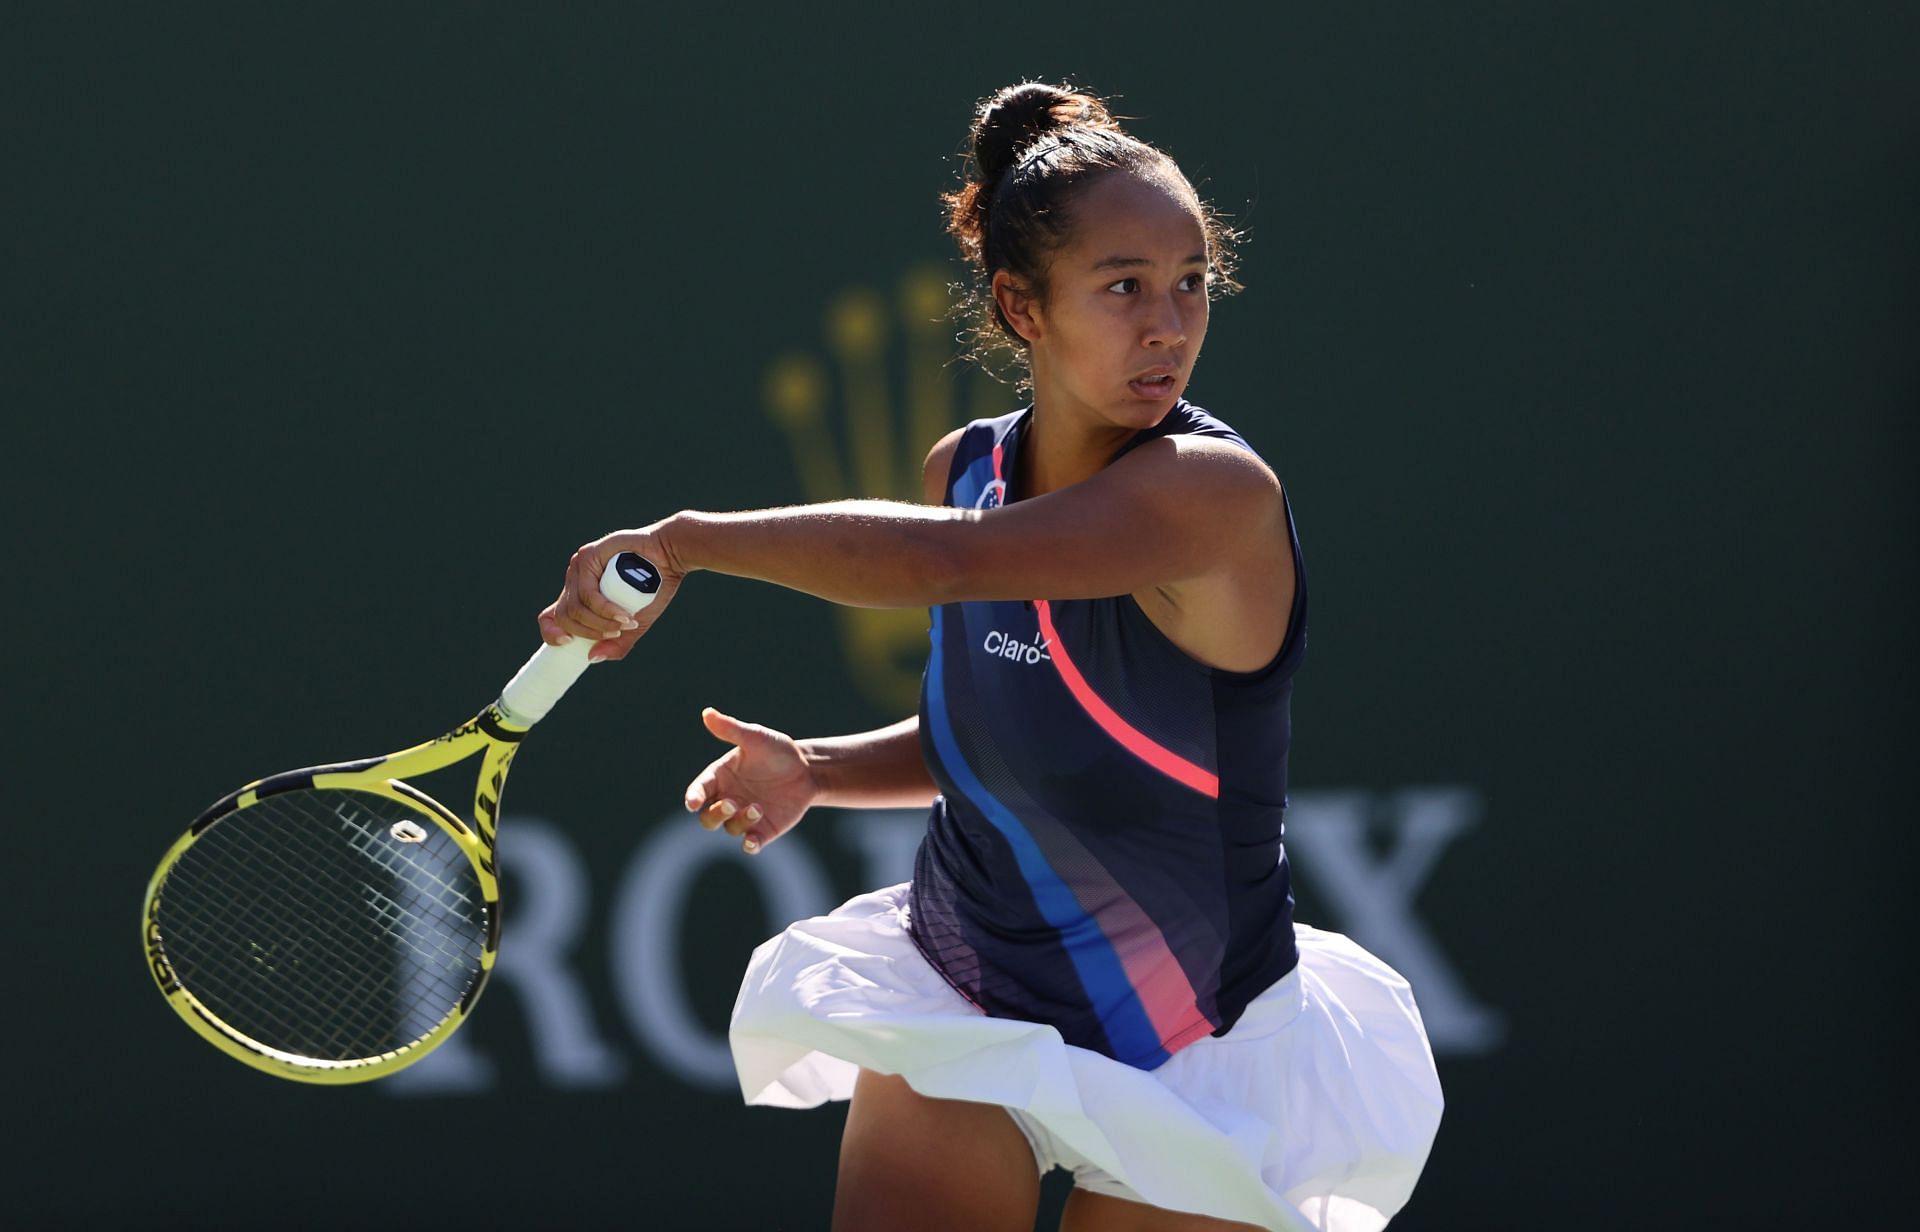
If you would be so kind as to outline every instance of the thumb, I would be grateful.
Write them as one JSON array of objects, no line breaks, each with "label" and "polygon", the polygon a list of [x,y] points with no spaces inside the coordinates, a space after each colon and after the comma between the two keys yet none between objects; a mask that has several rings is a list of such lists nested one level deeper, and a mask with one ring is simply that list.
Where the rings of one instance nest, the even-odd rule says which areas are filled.
[{"label": "thumb", "polygon": [[742,722],[711,707],[703,708],[701,717],[704,724],[712,735],[730,744],[742,745],[756,730],[753,725]]}]

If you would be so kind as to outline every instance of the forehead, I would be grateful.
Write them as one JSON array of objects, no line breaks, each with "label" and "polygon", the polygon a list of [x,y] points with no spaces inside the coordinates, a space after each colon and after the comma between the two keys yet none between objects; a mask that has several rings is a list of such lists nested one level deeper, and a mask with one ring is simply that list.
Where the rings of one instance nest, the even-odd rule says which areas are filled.
[{"label": "forehead", "polygon": [[1176,261],[1205,250],[1205,234],[1197,203],[1183,184],[1175,185],[1125,172],[1110,172],[1089,185],[1073,205],[1071,233],[1062,251],[1085,255],[1097,250],[1096,261],[1112,256],[1146,256],[1177,250]]}]

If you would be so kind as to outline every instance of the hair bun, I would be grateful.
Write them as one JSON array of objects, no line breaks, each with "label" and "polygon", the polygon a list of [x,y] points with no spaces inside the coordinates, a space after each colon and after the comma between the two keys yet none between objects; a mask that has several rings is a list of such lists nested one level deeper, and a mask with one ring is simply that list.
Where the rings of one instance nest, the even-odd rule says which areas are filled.
[{"label": "hair bun", "polygon": [[1052,132],[1076,126],[1117,131],[1118,127],[1100,99],[1065,86],[1029,82],[1003,88],[982,105],[973,128],[973,153],[982,181],[991,186],[1016,161],[1021,151],[1036,140]]}]

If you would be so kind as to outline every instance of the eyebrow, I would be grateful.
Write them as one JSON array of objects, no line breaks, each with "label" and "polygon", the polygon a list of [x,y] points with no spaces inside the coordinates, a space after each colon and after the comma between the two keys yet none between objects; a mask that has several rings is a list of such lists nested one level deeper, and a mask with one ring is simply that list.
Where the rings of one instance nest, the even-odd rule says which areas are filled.
[{"label": "eyebrow", "polygon": [[[1136,268],[1153,264],[1149,259],[1142,257],[1110,256],[1094,264],[1091,268],[1095,271],[1101,271]],[[1182,264],[1205,264],[1207,258],[1205,252],[1189,255]]]}]

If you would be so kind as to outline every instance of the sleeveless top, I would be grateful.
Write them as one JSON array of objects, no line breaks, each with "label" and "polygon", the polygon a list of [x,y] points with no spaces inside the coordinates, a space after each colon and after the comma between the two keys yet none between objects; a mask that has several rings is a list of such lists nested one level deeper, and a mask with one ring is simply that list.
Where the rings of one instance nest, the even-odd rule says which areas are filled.
[{"label": "sleeveless top", "polygon": [[[1071,1043],[1149,1071],[1194,1040],[1230,1029],[1250,1002],[1296,965],[1289,870],[1283,848],[1292,680],[1305,652],[1306,585],[1290,504],[1286,506],[1297,580],[1287,635],[1273,662],[1249,674],[1210,669],[1171,644],[1128,594],[1099,599],[959,602],[931,609],[931,647],[919,710],[922,751],[939,789],[917,857],[909,902],[909,933],[924,956],[960,993],[988,1014],[1050,1024]],[[949,506],[987,508],[1003,503],[1031,409],[968,425],[952,460],[945,499]],[[1138,432],[1121,453],[1168,434],[1212,435],[1254,452],[1233,429],[1183,400],[1156,427]]]}]

